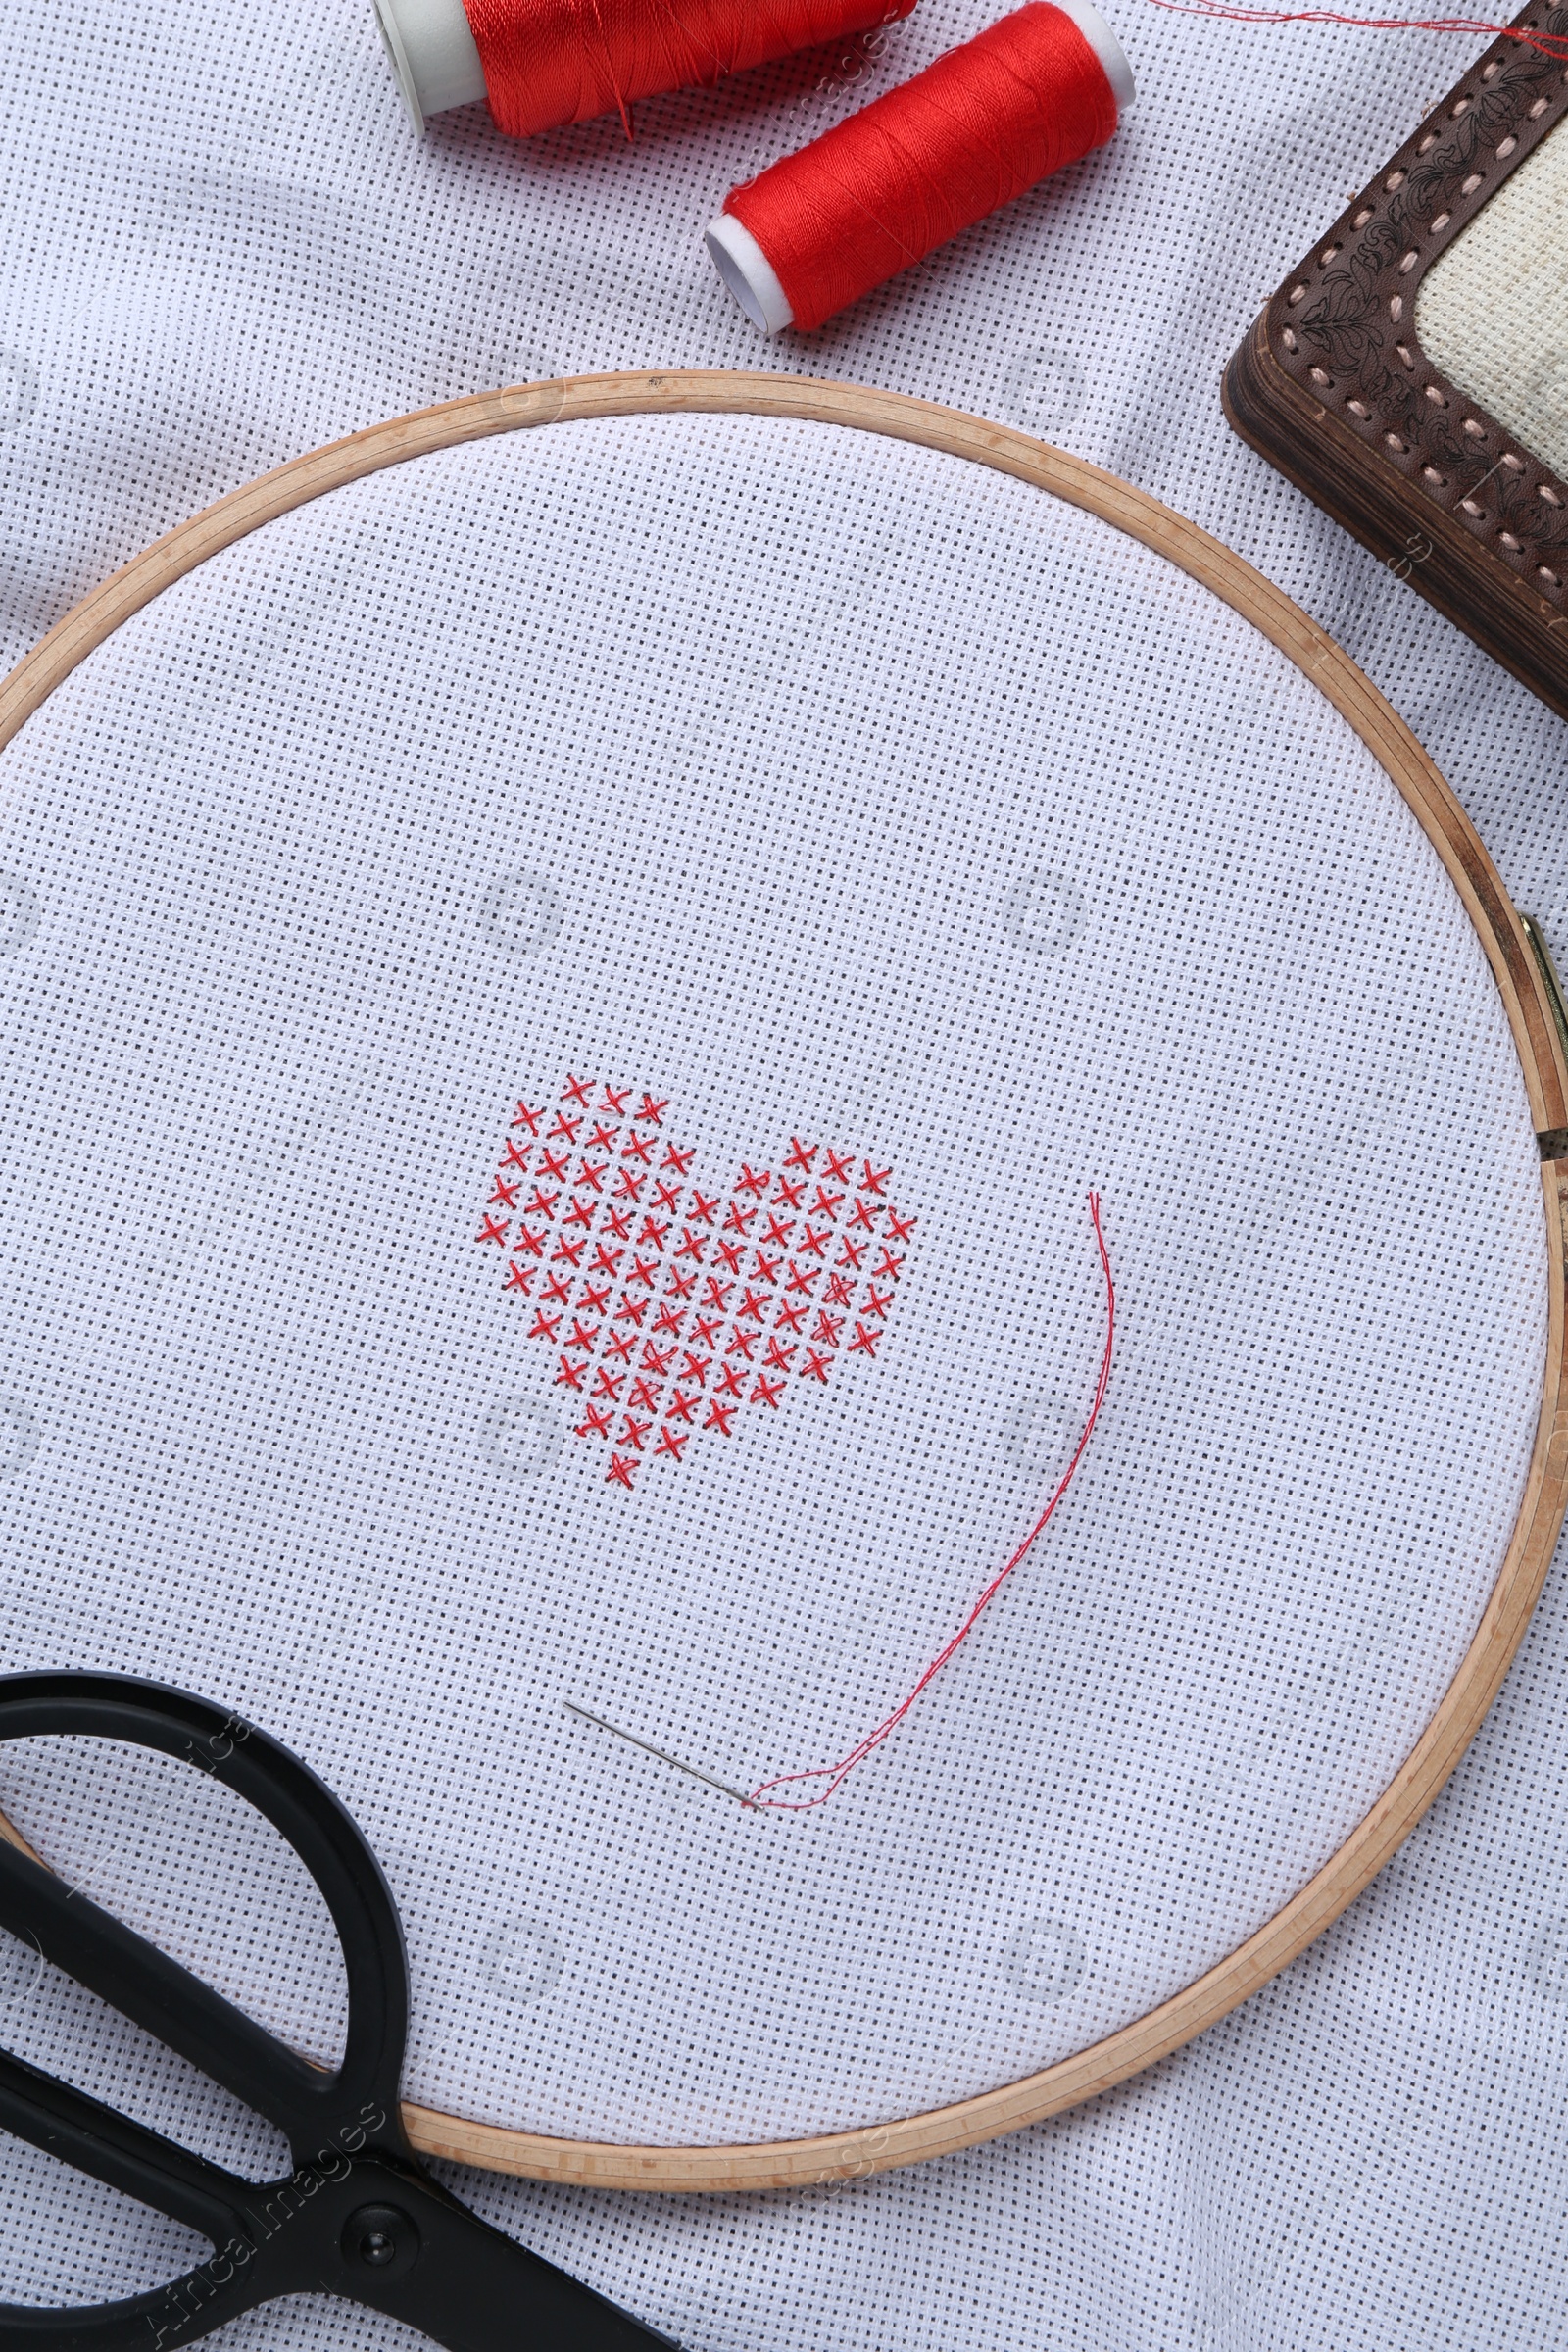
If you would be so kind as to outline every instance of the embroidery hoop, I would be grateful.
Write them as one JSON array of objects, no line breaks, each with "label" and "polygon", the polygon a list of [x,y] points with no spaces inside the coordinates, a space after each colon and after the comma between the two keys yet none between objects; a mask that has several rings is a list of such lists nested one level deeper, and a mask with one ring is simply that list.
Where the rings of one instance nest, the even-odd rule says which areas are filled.
[{"label": "embroidery hoop", "polygon": [[1446,1782],[1495,1694],[1542,1588],[1568,1498],[1568,1397],[1564,1392],[1568,1211],[1568,1067],[1546,965],[1465,814],[1409,730],[1336,644],[1288,598],[1224,546],[1132,486],[1011,429],[900,395],[771,375],[694,371],[590,377],[512,388],[450,403],[384,423],[298,459],[211,506],[132,561],[73,609],[0,687],[0,748],[94,648],[164,588],[249,532],[318,496],[399,462],[493,434],[611,416],[709,413],[814,420],[902,439],[1009,474],[1108,522],[1193,576],[1268,638],[1334,704],[1398,790],[1438,854],[1477,931],[1505,1008],[1540,1144],[1551,1280],[1541,1409],[1523,1500],[1499,1575],[1459,1669],[1405,1762],[1333,1858],[1258,1931],[1172,1998],[1070,2058],[975,2096],[887,2123],[793,2140],[725,2146],[642,2146],[557,2137],[482,2125],[411,2103],[410,2133],[426,2153],[543,2180],[643,2190],[762,2189],[845,2180],[935,2157],[1015,2131],[1101,2092],[1179,2047],[1259,1988],[1332,1923],[1396,1849]]}]

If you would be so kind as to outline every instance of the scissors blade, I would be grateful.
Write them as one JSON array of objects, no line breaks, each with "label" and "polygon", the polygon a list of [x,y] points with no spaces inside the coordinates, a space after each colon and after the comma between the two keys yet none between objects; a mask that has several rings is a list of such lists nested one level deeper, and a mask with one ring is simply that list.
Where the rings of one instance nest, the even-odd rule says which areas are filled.
[{"label": "scissors blade", "polygon": [[11,2054],[0,2051],[0,2128],[220,2244],[242,2229],[242,2209],[251,2184]]},{"label": "scissors blade", "polygon": [[244,2013],[173,1960],[28,1856],[0,1841],[0,1926],[33,1941],[47,1959],[292,2136],[303,2110],[321,2109],[323,2077]]},{"label": "scissors blade", "polygon": [[355,2195],[364,2196],[372,2172],[386,2180],[386,2207],[405,2210],[422,2240],[411,2271],[380,2288],[375,2272],[362,2265],[354,2270],[352,2285],[333,2285],[421,2330],[447,2352],[651,2352],[652,2346],[681,2352],[675,2342],[488,2224],[426,2177],[403,2175],[391,2167],[372,2163],[358,2171]]}]

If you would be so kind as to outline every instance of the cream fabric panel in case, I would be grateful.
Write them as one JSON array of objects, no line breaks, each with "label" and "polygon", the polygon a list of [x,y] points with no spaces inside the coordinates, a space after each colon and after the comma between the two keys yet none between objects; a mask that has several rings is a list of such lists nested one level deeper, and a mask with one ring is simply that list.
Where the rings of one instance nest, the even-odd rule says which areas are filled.
[{"label": "cream fabric panel in case", "polygon": [[[827,2131],[961,2098],[1100,2039],[1227,1954],[1337,1849],[1432,1715],[1493,1586],[1519,1507],[1540,1400],[1546,1305],[1536,1140],[1507,1026],[1476,935],[1421,828],[1368,751],[1289,662],[1196,583],[1088,515],[936,453],[802,422],[661,417],[569,425],[452,451],[331,494],[211,561],[117,632],[26,725],[1,766],[18,951],[7,962],[20,1175],[8,1204],[10,1657],[156,1671],[227,1698],[292,1740],[346,1795],[383,1854],[409,1923],[417,2000],[410,2093],[478,2120],[608,2140],[718,2141]],[[331,2044],[333,1978],[276,1958],[304,1897],[259,1835],[215,1815],[205,1850],[251,1875],[240,1932],[215,1874],[176,1906],[154,1889],[148,1808],[177,1836],[168,1789],[106,1758],[83,1778],[37,1759],[7,1782],[18,1818],[81,1885],[145,1918],[308,2048]],[[1104,1316],[1085,1201],[1102,1192],[1122,1330],[1106,1413],[1077,1489],[1020,1581],[889,1749],[815,1816],[759,1818],[564,1712],[569,1698],[738,1787],[841,1753],[904,1690],[1038,1510],[1092,1391]],[[688,1384],[643,1367],[657,1312],[697,1337],[675,1226],[725,1295]],[[577,1359],[561,1348],[598,1250],[616,1262]],[[753,1264],[764,1215],[792,1227],[772,1276]],[[748,1284],[768,1301],[753,1349],[734,1348]],[[783,1187],[824,1191],[808,1250]],[[783,1262],[811,1301],[797,1347]],[[628,1437],[634,1377],[659,1408]]]},{"label": "cream fabric panel in case", "polygon": [[1568,471],[1568,143],[1559,127],[1501,186],[1471,226],[1427,272],[1416,305],[1416,332],[1432,362],[1561,474]]}]

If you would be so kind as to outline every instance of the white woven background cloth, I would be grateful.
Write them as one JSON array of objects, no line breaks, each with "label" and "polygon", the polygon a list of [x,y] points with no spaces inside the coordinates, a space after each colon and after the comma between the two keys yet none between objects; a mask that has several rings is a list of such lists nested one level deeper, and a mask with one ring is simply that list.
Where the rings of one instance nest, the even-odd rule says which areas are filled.
[{"label": "white woven background cloth", "polygon": [[[1014,420],[1140,482],[1225,537],[1301,599],[1378,677],[1460,790],[1515,896],[1568,948],[1568,841],[1558,809],[1565,730],[1229,437],[1216,408],[1219,368],[1284,267],[1454,74],[1464,51],[1427,36],[1206,27],[1150,13],[1120,22],[1142,98],[1114,146],[806,345],[763,346],[731,311],[699,248],[698,229],[730,183],[843,110],[853,96],[789,73],[643,109],[634,149],[606,123],[514,150],[474,112],[412,143],[367,12],[11,9],[5,11],[7,281],[0,318],[6,652],[19,653],[89,584],[180,515],[278,460],[387,414],[504,380],[614,366],[760,365],[891,385]],[[846,2187],[738,2202],[581,2197],[466,2177],[462,2188],[503,2223],[697,2347],[1489,2345],[1559,2343],[1568,2316],[1558,2258],[1568,2161],[1550,2134],[1563,2088],[1568,1962],[1556,1592],[1551,1587],[1499,1706],[1432,1819],[1339,1928],[1257,2001],[1163,2068],[1079,2114],[942,2165]],[[286,2346],[402,2340],[368,2316],[322,2304],[241,2323],[234,2340]],[[984,15],[927,6],[890,39],[876,80],[912,69]]]}]

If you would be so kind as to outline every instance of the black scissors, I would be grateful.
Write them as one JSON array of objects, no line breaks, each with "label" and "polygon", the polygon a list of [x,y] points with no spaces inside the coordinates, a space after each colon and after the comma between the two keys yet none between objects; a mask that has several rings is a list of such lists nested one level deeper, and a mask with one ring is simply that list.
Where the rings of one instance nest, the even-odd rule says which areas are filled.
[{"label": "black scissors", "polygon": [[12,2055],[0,2052],[0,2128],[202,2234],[215,2249],[208,2261],[168,2286],[103,2305],[56,2310],[0,2304],[0,2346],[38,2352],[169,2352],[275,2296],[325,2291],[382,2311],[456,2352],[621,2352],[673,2343],[473,2215],[419,2165],[400,2120],[400,2082],[410,2001],[405,1945],[394,1899],[372,1852],[343,1806],[308,1767],[265,1732],[204,1701],[151,1681],[89,1672],[0,1676],[0,1740],[74,1733],[135,1743],[198,1765],[266,1815],[298,1854],[324,1898],[342,1947],[348,1985],[347,2046],[335,2071],[318,2070],[184,1969],[24,1853],[0,1839],[0,1924],[275,2125],[289,2140],[293,2172],[266,2186],[248,2182]]}]

